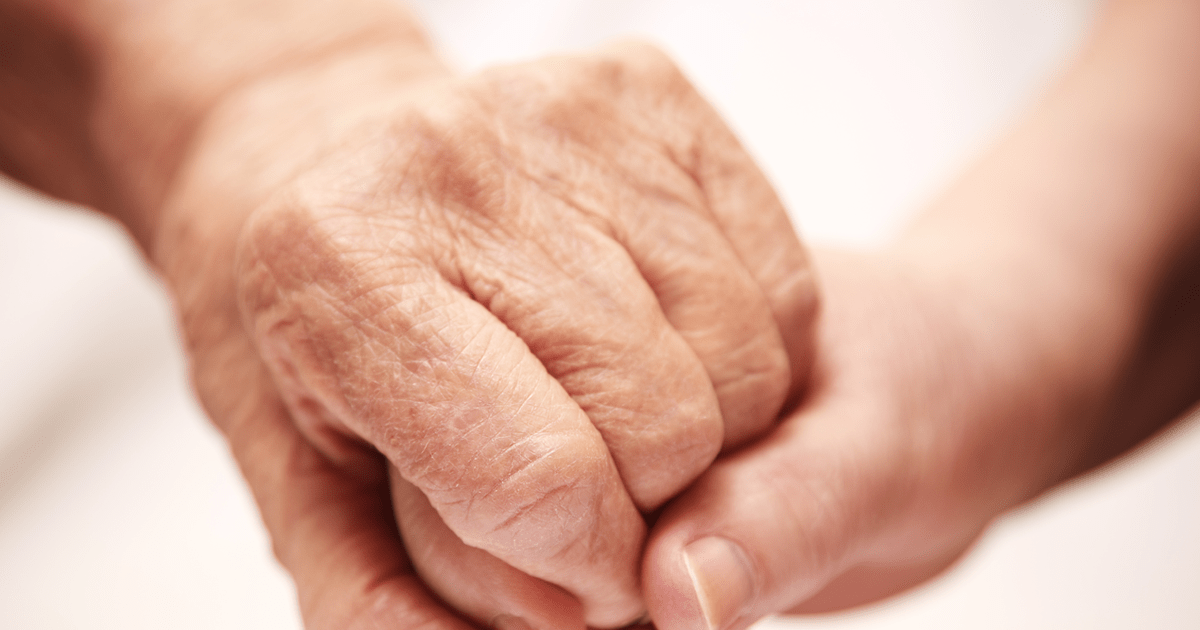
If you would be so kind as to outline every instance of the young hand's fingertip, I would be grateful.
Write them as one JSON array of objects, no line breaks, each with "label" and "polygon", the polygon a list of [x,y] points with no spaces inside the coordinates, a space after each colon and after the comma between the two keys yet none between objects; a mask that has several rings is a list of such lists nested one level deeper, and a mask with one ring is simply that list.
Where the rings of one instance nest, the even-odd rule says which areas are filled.
[{"label": "young hand's fingertip", "polygon": [[704,624],[704,630],[723,630],[731,626],[750,605],[755,594],[755,582],[750,564],[744,551],[734,542],[724,537],[710,536],[690,543],[681,550],[680,555],[690,580],[694,596]]}]

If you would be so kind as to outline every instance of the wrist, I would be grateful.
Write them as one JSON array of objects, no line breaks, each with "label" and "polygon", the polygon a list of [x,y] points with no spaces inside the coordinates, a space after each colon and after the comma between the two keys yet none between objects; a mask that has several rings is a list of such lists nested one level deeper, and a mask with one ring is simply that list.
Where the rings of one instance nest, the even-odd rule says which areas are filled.
[{"label": "wrist", "polygon": [[[128,203],[120,216],[147,249],[158,230],[159,211],[177,186],[178,175],[203,151],[224,152],[223,160],[281,160],[280,164],[259,164],[259,171],[280,171],[298,157],[282,151],[267,156],[269,145],[284,138],[285,119],[295,119],[339,100],[351,106],[359,83],[378,81],[382,75],[398,84],[443,69],[413,19],[395,3],[358,0],[352,3],[318,0],[303,3],[279,2],[160,3],[150,15],[128,16],[116,24],[102,74],[104,81],[95,115],[95,133]],[[258,155],[245,155],[254,138],[259,142]],[[226,150],[216,146],[223,141],[242,146]],[[215,127],[237,128],[244,138]],[[247,162],[239,166],[247,176]]]},{"label": "wrist", "polygon": [[211,108],[190,139],[189,146],[158,209],[144,249],[172,290],[188,344],[194,350],[207,347],[223,338],[221,326],[241,326],[236,299],[235,259],[238,242],[248,217],[273,195],[288,189],[290,182],[317,162],[365,134],[376,136],[387,129],[404,103],[431,83],[443,82],[449,72],[432,58],[416,64],[384,45],[334,55],[261,78],[230,92]]},{"label": "wrist", "polygon": [[[41,190],[95,208],[122,221],[144,249],[151,249],[159,212],[212,117],[226,102],[280,77],[359,58],[391,58],[389,67],[377,69],[396,81],[442,68],[413,18],[396,3],[379,0],[328,0],[245,2],[230,0],[198,3],[179,0],[146,3],[123,0],[14,0],[2,9],[13,16],[9,35],[28,53],[1,60],[0,87],[12,87],[16,104],[29,103],[14,125],[0,124],[0,167]],[[21,139],[24,128],[51,139],[32,150]],[[37,60],[60,57],[50,68]]]}]

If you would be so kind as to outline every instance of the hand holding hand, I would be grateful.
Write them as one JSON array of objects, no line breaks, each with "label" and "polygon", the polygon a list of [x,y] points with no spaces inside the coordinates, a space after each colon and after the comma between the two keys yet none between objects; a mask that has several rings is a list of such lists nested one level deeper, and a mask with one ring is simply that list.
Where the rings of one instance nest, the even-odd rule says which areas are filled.
[{"label": "hand holding hand", "polygon": [[1194,114],[1200,101],[1200,8],[1191,2],[1114,2],[1078,63],[1042,104],[890,247],[871,255],[819,252],[816,265],[822,289],[812,381],[805,400],[766,439],[716,464],[664,511],[649,541],[644,581],[651,613],[660,630],[740,629],[767,613],[840,609],[885,597],[927,579],[953,562],[998,514],[1125,451],[1194,406],[1200,394],[1200,180],[1200,130]]},{"label": "hand holding hand", "polygon": [[[769,185],[716,115],[665,57],[646,46],[625,45],[588,56],[552,59],[459,78],[437,73],[404,87],[341,81],[347,91],[315,97],[317,113],[267,125],[263,114],[295,106],[321,87],[321,76],[291,77],[249,90],[210,119],[171,206],[165,233],[177,240],[164,251],[183,299],[202,395],[218,417],[226,407],[245,408],[244,391],[228,387],[229,362],[212,358],[237,341],[241,364],[257,354],[271,378],[259,395],[278,397],[295,432],[337,472],[379,491],[381,452],[390,466],[397,519],[419,573],[447,601],[482,623],[510,614],[544,627],[625,625],[644,614],[638,577],[644,529],[641,513],[654,510],[698,476],[722,448],[744,443],[770,426],[795,380],[806,368],[808,322],[816,302],[804,253]],[[270,194],[247,218],[244,163],[280,164],[282,151],[307,157],[286,178],[253,188]],[[238,242],[237,265],[219,275],[238,287],[239,304],[198,260],[217,250],[227,266],[230,236]],[[213,208],[235,208],[225,232],[212,238]],[[257,419],[246,416],[230,439],[255,440]],[[282,454],[262,451],[248,457],[271,460]],[[215,336],[213,321],[231,322]]]}]

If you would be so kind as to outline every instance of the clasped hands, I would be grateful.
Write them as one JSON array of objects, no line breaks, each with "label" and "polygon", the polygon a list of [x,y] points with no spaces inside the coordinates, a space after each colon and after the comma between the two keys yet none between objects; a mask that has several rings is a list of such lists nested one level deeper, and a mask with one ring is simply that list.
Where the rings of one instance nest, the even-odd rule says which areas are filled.
[{"label": "clasped hands", "polygon": [[[823,265],[824,311],[819,321],[814,273],[775,193],[729,130],[668,59],[649,46],[621,45],[588,55],[556,58],[456,78],[436,64],[398,67],[375,55],[301,68],[244,89],[205,119],[163,211],[155,257],[176,294],[200,398],[227,438],[258,502],[280,559],[295,578],[305,621],[311,628],[489,626],[507,630],[617,627],[649,619],[663,629],[738,627],[809,600],[819,609],[870,600],[924,578],[955,558],[984,524],[987,508],[941,521],[934,536],[919,515],[946,513],[907,490],[935,470],[909,470],[912,448],[887,361],[922,360],[910,333],[935,327],[936,308],[912,308],[911,279],[883,264],[830,254]],[[893,330],[866,321],[882,309],[895,309]],[[803,396],[801,408],[777,424],[786,401]]]}]

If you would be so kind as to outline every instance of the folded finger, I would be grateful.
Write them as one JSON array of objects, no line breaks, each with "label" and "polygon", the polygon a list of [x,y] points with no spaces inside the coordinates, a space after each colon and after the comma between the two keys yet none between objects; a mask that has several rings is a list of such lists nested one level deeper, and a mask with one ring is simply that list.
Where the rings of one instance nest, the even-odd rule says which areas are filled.
[{"label": "folded finger", "polygon": [[561,588],[523,573],[481,549],[467,546],[447,527],[422,493],[403,478],[392,468],[392,495],[398,522],[410,557],[422,579],[452,606],[481,624],[503,630],[585,630],[582,607],[579,601]]},{"label": "folded finger", "polygon": [[772,314],[791,360],[791,385],[797,390],[804,383],[812,364],[813,328],[820,300],[810,259],[772,185],[715,109],[695,90],[670,59],[653,47],[635,43],[621,43],[601,51],[631,68],[638,81],[671,86],[659,92],[670,94],[670,107],[650,107],[635,102],[629,105],[631,111],[659,112],[660,116],[649,116],[646,125],[654,129],[664,146],[695,183],[711,216],[744,268],[756,282]]},{"label": "folded finger", "polygon": [[703,366],[718,398],[727,450],[761,434],[776,418],[789,392],[807,373],[812,320],[816,297],[806,255],[770,185],[721,120],[666,56],[649,46],[624,44],[603,49],[598,55],[562,58],[540,69],[553,75],[554,108],[527,108],[518,123],[539,130],[553,128],[554,134],[517,154],[525,173],[552,197],[568,202],[552,216],[580,216],[622,246],[655,296],[666,321],[681,336]]},{"label": "folded finger", "polygon": [[244,301],[260,347],[294,412],[311,413],[378,448],[408,482],[419,488],[452,531],[465,543],[485,550],[522,571],[564,587],[583,602],[589,625],[620,626],[643,614],[636,566],[645,527],[595,426],[516,334],[435,270],[376,255],[364,259],[338,242],[361,223],[324,222],[330,232],[313,231],[311,218],[275,215],[263,228],[257,246],[279,246],[283,238],[297,259],[248,257],[252,262]]},{"label": "folded finger", "polygon": [[719,462],[663,513],[648,543],[644,571],[647,602],[655,625],[663,630],[731,630],[745,627],[764,616],[787,610],[810,598],[868,554],[880,529],[905,499],[904,478],[883,451],[867,445],[879,444],[879,436],[865,436],[812,417],[793,416],[762,441]]},{"label": "folded finger", "polygon": [[[242,370],[242,403],[235,405],[208,405],[230,441],[231,447],[256,499],[274,546],[276,556],[293,577],[306,627],[316,630],[369,629],[384,627],[420,627],[441,630],[471,630],[472,626],[444,607],[412,571],[396,531],[380,462],[375,474],[350,473],[333,465],[296,431],[281,401],[274,395],[265,370]],[[250,353],[248,363],[258,363]]]}]

